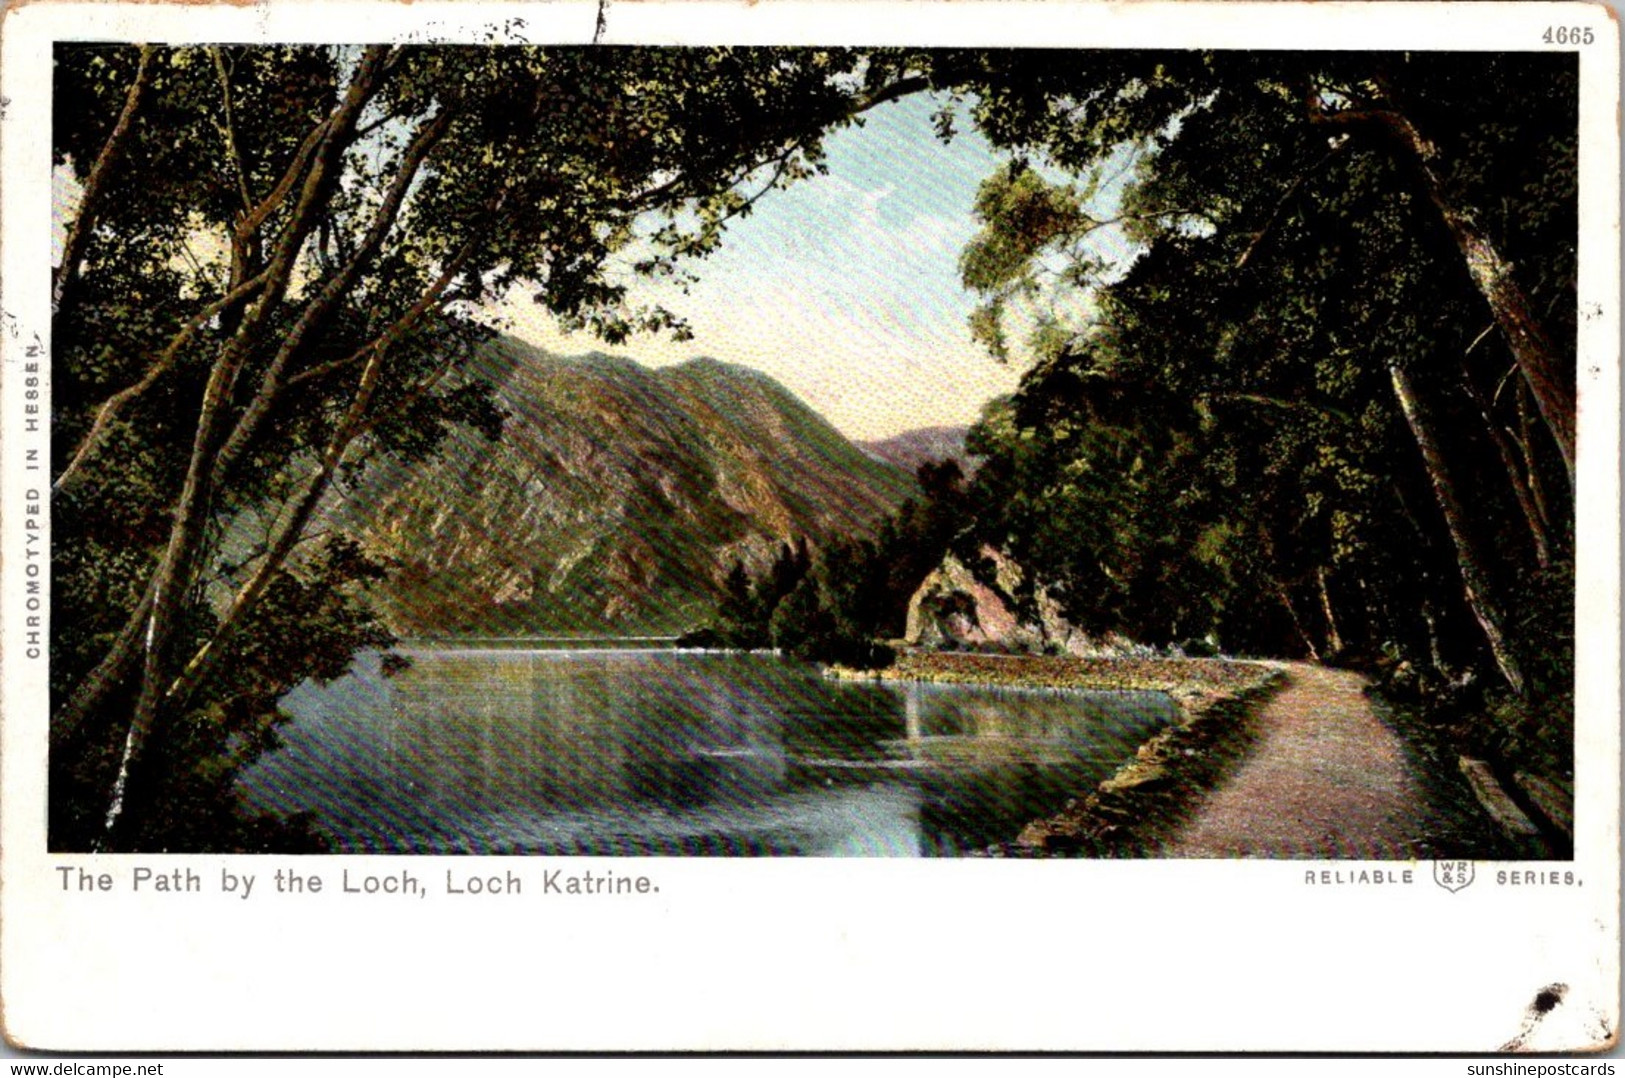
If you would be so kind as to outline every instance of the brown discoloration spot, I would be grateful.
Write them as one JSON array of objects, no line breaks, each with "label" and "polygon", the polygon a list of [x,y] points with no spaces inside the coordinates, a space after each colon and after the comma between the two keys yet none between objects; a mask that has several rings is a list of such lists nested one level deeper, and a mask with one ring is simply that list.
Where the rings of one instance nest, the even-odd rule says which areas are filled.
[{"label": "brown discoloration spot", "polygon": [[1567,990],[1566,984],[1552,984],[1538,992],[1530,1006],[1531,1013],[1538,1015],[1544,1015],[1554,1009],[1563,999]]},{"label": "brown discoloration spot", "polygon": [[1553,983],[1545,986],[1537,992],[1525,1012],[1522,1026],[1515,1037],[1500,1047],[1500,1051],[1506,1052],[1527,1050],[1530,1037],[1545,1018],[1558,1008],[1568,994],[1568,986],[1563,983]]}]

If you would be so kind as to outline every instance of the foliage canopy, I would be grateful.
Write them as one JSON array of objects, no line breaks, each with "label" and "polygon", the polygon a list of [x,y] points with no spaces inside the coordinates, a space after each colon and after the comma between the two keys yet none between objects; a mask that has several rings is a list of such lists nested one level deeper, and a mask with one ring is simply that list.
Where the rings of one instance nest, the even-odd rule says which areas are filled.
[{"label": "foliage canopy", "polygon": [[635,330],[684,331],[675,313],[630,305],[627,284],[636,275],[678,276],[766,191],[819,169],[821,135],[905,87],[843,50],[382,47],[361,48],[60,46],[56,59],[54,157],[80,190],[55,276],[52,842],[60,848],[237,848],[263,839],[200,807],[230,801],[233,772],[271,736],[277,696],[305,677],[336,677],[354,649],[385,642],[356,594],[381,567],[319,527],[323,507],[380,455],[410,461],[432,453],[450,423],[471,423],[496,437],[502,420],[467,358],[487,332],[471,314],[510,287],[531,288],[540,307],[615,342]]},{"label": "foliage canopy", "polygon": [[[949,546],[990,542],[1015,555],[1081,625],[1159,643],[1211,635],[1235,650],[1377,657],[1456,686],[1498,682],[1507,694],[1512,741],[1562,771],[1573,635],[1563,589],[1572,586],[1577,70],[1574,56],[761,49],[59,46],[56,58],[53,153],[79,192],[53,279],[53,573],[51,841],[54,848],[284,849],[317,838],[240,812],[224,814],[238,769],[274,741],[278,698],[301,679],[338,677],[356,650],[389,642],[361,597],[383,568],[321,521],[372,460],[422,461],[456,422],[499,436],[503,418],[468,358],[489,332],[473,316],[483,302],[522,286],[552,315],[615,342],[638,330],[685,332],[677,313],[630,302],[636,276],[683,277],[766,192],[821,170],[824,135],[898,95],[932,88],[966,101],[977,128],[1018,159],[984,184],[961,275],[982,300],[971,330],[997,356],[1013,356],[1012,314],[1031,311],[1030,370],[1014,399],[991,408],[971,444],[986,459],[975,477],[927,476],[931,495],[872,541],[811,557],[788,547],[769,581],[730,576],[728,618],[739,637],[849,650],[895,630],[900,602]],[[1127,266],[1103,255],[1107,236],[1137,247]]]},{"label": "foliage canopy", "polygon": [[[987,415],[972,442],[989,460],[977,477],[978,525],[985,537],[1036,568],[1083,626],[1159,643],[1211,636],[1233,650],[1379,661],[1461,694],[1493,685],[1515,702],[1512,732],[1480,731],[1479,741],[1529,755],[1554,774],[1568,770],[1571,735],[1577,64],[1571,55],[1124,53],[1099,58],[969,55],[937,58],[937,70],[977,99],[976,120],[993,139],[1029,160],[988,178],[976,210],[982,226],[961,261],[965,285],[984,297],[972,329],[997,355],[1010,354],[1012,316],[1026,305],[1032,366],[1014,400]],[[1102,228],[1137,250],[1124,266],[1103,257]],[[1106,220],[1098,196],[1112,175],[1126,176]]]}]

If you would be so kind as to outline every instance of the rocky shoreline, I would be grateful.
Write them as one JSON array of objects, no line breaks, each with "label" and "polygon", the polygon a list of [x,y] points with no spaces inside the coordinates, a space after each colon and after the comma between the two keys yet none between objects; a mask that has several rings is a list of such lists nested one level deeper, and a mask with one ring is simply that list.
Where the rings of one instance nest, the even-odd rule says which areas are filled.
[{"label": "rocky shoreline", "polygon": [[940,682],[1014,688],[1054,688],[1100,691],[1163,691],[1173,697],[1184,717],[1143,743],[1134,756],[1092,792],[1078,795],[1058,814],[1028,823],[1015,840],[987,849],[984,856],[1012,858],[1156,856],[1160,845],[1204,792],[1216,785],[1252,743],[1251,717],[1285,682],[1285,672],[1271,663],[1208,659],[1099,659],[927,652],[900,654],[894,664],[878,672],[831,668],[831,676],[849,679]]},{"label": "rocky shoreline", "polygon": [[1277,668],[1267,663],[1238,660],[1194,658],[1079,657],[920,650],[900,651],[890,665],[872,671],[830,666],[826,673],[839,679],[954,683],[988,687],[1073,689],[1099,691],[1163,691],[1179,699],[1228,695],[1254,686]]}]

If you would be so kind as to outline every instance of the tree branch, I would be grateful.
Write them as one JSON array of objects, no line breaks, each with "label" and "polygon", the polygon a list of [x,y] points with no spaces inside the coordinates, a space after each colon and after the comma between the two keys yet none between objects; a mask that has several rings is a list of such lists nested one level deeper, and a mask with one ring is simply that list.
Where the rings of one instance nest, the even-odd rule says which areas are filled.
[{"label": "tree branch", "polygon": [[393,227],[403,201],[424,159],[450,126],[451,112],[443,109],[419,128],[364,238],[352,258],[323,284],[315,297],[309,301],[269,363],[256,394],[231,431],[215,459],[212,471],[213,481],[218,484],[235,463],[284,389],[283,373],[291,359],[299,352],[312,332],[326,319],[352,287],[364,266],[370,262]]},{"label": "tree branch", "polygon": [[247,212],[237,223],[234,229],[234,236],[242,241],[258,229],[276,208],[282,203],[304,173],[312,155],[328,135],[333,119],[331,115],[315,125],[306,136],[278,182],[262,201]]},{"label": "tree branch", "polygon": [[365,368],[350,406],[330,436],[320,461],[294,505],[293,513],[283,524],[256,572],[244,583],[211,634],[171,684],[164,696],[165,703],[182,704],[211,671],[294,548],[324,495],[346,451],[356,435],[356,429],[375,392],[382,373],[384,349],[375,349]]},{"label": "tree branch", "polygon": [[235,138],[232,100],[229,78],[220,46],[211,46],[209,50],[213,58],[221,89],[223,106],[223,122],[218,124],[224,138],[228,157],[236,174],[239,192],[245,215],[252,212],[254,204],[249,191],[246,171]]},{"label": "tree branch", "polygon": [[[383,423],[405,412],[457,365],[458,356],[454,352],[391,407],[369,419],[366,415],[381,380],[386,354],[433,303],[430,297],[443,291],[460,269],[448,269],[412,310],[369,346],[368,358],[349,408],[334,429],[324,450],[320,464],[312,474],[291,515],[269,545],[256,573],[242,586],[209,639],[197,651],[165,695],[166,702],[183,704],[212,670],[295,546],[309,538],[302,534],[352,445]],[[472,249],[472,241],[464,253]]]},{"label": "tree branch", "polygon": [[392,405],[358,425],[355,432],[355,439],[370,434],[380,426],[404,414],[446,377],[455,367],[459,357],[453,352],[436,368],[422,378]]},{"label": "tree branch", "polygon": [[[121,660],[114,668],[97,667],[103,679],[87,693],[74,693],[72,710],[63,720],[70,728],[139,667],[139,689],[128,722],[124,748],[110,797],[105,829],[111,833],[119,819],[130,769],[141,755],[154,724],[163,687],[163,668],[173,637],[180,606],[191,585],[214,491],[212,460],[230,390],[255,338],[285,293],[294,262],[314,219],[316,207],[360,111],[377,89],[384,50],[375,46],[366,51],[347,90],[330,116],[296,206],[266,271],[267,277],[259,297],[215,359],[203,392],[186,474],[173,513],[169,539],[151,581],[145,615],[132,616],[112,650]],[[141,641],[137,647],[126,646],[132,635]]]},{"label": "tree branch", "polygon": [[126,405],[147,391],[173,364],[180,351],[196,332],[211,319],[252,292],[265,282],[269,271],[263,271],[213,302],[199,312],[181,329],[153,362],[139,381],[112,395],[98,407],[91,428],[80,441],[69,462],[53,484],[53,492],[65,489],[77,477],[83,466],[98,450],[113,421]]},{"label": "tree branch", "polygon": [[1263,228],[1255,235],[1244,252],[1240,255],[1235,264],[1237,269],[1244,268],[1266,238],[1280,221],[1288,203],[1306,180],[1319,171],[1343,150],[1349,144],[1345,141],[1340,141],[1338,145],[1308,169],[1300,173],[1291,183],[1283,193]]},{"label": "tree branch", "polygon": [[68,283],[76,273],[97,220],[100,201],[109,175],[125,148],[141,98],[152,77],[152,61],[155,51],[153,46],[142,45],[136,75],[126,94],[124,105],[114,127],[85,180],[80,201],[80,211],[65,237],[61,261],[54,275],[52,297],[53,314],[59,309]]},{"label": "tree branch", "polygon": [[[931,83],[925,76],[905,76],[870,94],[858,98],[846,112],[844,119],[852,119],[878,106],[911,94],[929,89]],[[669,196],[688,197],[682,194],[683,189],[692,182],[692,174],[680,172],[666,181],[613,204],[616,209],[624,211],[637,211]],[[803,147],[807,139],[803,137],[794,140],[779,152],[756,160],[742,168],[741,172],[726,186],[731,188],[743,182],[755,171],[775,161],[787,161],[794,151]],[[827,130],[837,119],[819,126],[820,131]]]},{"label": "tree branch", "polygon": [[443,270],[440,276],[405,313],[378,335],[347,356],[312,367],[290,376],[285,385],[290,387],[321,378],[362,361],[378,349],[403,337],[436,305],[465,266],[476,244],[470,239]]}]

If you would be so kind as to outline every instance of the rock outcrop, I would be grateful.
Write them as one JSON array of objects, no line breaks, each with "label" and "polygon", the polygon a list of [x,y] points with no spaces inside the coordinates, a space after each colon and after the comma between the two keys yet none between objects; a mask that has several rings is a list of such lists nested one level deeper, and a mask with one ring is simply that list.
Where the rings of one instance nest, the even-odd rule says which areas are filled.
[{"label": "rock outcrop", "polygon": [[1093,638],[1066,620],[1056,600],[1039,585],[1027,616],[1020,614],[1016,596],[1023,592],[1023,568],[997,550],[984,546],[979,553],[980,562],[975,571],[952,553],[921,584],[909,602],[904,642],[922,647],[1065,654],[1083,657],[1147,655],[1151,651],[1113,634]]}]

